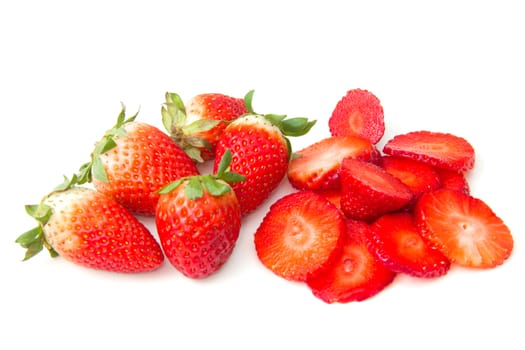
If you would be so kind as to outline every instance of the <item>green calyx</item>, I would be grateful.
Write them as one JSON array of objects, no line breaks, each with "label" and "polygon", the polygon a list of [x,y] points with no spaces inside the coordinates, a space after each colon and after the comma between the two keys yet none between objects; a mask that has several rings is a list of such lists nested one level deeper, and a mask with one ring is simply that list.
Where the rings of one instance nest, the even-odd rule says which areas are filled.
[{"label": "green calyx", "polygon": [[201,149],[212,149],[211,144],[205,139],[200,137],[194,136],[196,133],[203,132],[210,130],[222,121],[218,120],[199,119],[187,125],[187,116],[185,106],[179,94],[167,92],[164,97],[166,101],[161,108],[162,121],[165,128],[168,132],[173,140],[182,148],[189,157],[198,162],[204,162],[201,153]]},{"label": "green calyx", "polygon": [[112,128],[107,131],[100,141],[98,141],[91,155],[91,161],[84,164],[80,167],[77,174],[78,184],[90,183],[94,178],[109,184],[109,181],[101,159],[101,155],[109,151],[117,146],[115,139],[117,137],[125,137],[128,135],[124,127],[126,124],[135,120],[139,112],[137,111],[133,116],[126,118],[125,114],[126,110],[125,105],[121,104],[122,108],[117,118],[117,123]]},{"label": "green calyx", "polygon": [[163,187],[157,192],[160,194],[166,194],[171,192],[178,188],[182,183],[187,182],[185,189],[185,196],[189,199],[193,200],[201,198],[204,194],[205,191],[213,196],[218,197],[227,193],[232,190],[229,184],[244,181],[245,177],[237,173],[233,172],[229,169],[232,157],[232,152],[228,149],[224,154],[218,167],[215,175],[209,175],[191,176],[182,178],[170,183]]},{"label": "green calyx", "polygon": [[46,198],[53,193],[67,190],[79,183],[76,174],[70,179],[64,176],[64,181],[56,187],[50,194],[46,195],[38,205],[26,205],[25,207],[26,213],[37,221],[37,226],[25,232],[18,237],[14,242],[21,245],[26,251],[23,261],[28,260],[42,251],[44,247],[47,249],[51,257],[59,256],[47,241],[44,234],[44,227],[51,217],[53,213],[51,207],[50,207],[44,203]]}]

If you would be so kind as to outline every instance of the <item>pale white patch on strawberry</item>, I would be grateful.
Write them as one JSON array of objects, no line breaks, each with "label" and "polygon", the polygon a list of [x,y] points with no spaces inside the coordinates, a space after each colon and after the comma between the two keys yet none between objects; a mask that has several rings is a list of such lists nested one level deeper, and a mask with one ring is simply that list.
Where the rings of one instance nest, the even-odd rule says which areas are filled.
[{"label": "pale white patch on strawberry", "polygon": [[44,202],[47,205],[52,208],[53,214],[50,219],[44,227],[44,231],[49,244],[54,247],[60,247],[64,251],[74,250],[81,245],[81,237],[71,234],[75,229],[74,225],[81,225],[81,222],[76,222],[74,219],[76,207],[75,203],[85,203],[88,198],[92,195],[92,190],[80,187],[75,187],[63,192],[56,192],[49,196]]},{"label": "pale white patch on strawberry", "polygon": [[242,117],[234,121],[229,125],[236,126],[234,125],[252,126],[258,129],[267,130],[269,134],[278,136],[284,140],[284,138],[278,127],[274,125],[268,120],[264,116],[255,114],[251,114]]},{"label": "pale white patch on strawberry", "polygon": [[188,125],[198,120],[202,119],[202,115],[204,111],[204,109],[201,104],[191,99],[186,105],[186,123],[184,124]]}]

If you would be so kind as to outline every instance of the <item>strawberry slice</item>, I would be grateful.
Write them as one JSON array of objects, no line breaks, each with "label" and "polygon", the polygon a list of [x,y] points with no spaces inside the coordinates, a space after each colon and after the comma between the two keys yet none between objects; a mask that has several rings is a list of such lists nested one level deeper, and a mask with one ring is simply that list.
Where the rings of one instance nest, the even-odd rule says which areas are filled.
[{"label": "strawberry slice", "polygon": [[384,266],[367,248],[367,237],[370,233],[369,226],[365,223],[360,221],[346,220],[346,231],[344,237],[344,245],[342,251],[332,265],[331,265],[316,276],[308,279],[307,284],[315,296],[327,303],[347,303],[353,301],[362,301],[375,295],[381,291],[393,281],[396,274]]},{"label": "strawberry slice", "polygon": [[339,170],[342,160],[347,157],[357,158],[368,161],[377,161],[381,155],[378,150],[372,143],[366,139],[358,136],[333,136],[321,140],[299,151],[295,152],[296,157],[290,162],[287,172],[288,178],[293,187],[300,189],[322,190],[323,189],[336,189],[340,187],[339,176]]},{"label": "strawberry slice", "polygon": [[380,167],[374,164],[355,159],[347,158],[342,161],[340,176],[341,176],[341,209],[347,218],[358,220],[371,221],[388,212],[395,211],[402,208],[412,200],[413,194],[409,188],[398,179]]},{"label": "strawberry slice", "polygon": [[403,134],[397,135],[386,143],[383,149],[384,154],[407,157],[416,160],[428,163],[433,166],[458,172],[462,172],[473,168],[475,160],[475,153],[473,147],[463,138],[447,133],[424,131],[416,131]]},{"label": "strawberry slice", "polygon": [[338,208],[340,208],[341,192],[340,190],[318,190],[313,192],[320,194],[328,200]]},{"label": "strawberry slice", "polygon": [[360,89],[354,89],[347,92],[336,105],[329,120],[329,125],[330,131],[333,136],[356,135],[366,138],[373,144],[377,144],[385,132],[384,116],[383,109],[378,98],[369,91]]},{"label": "strawberry slice", "polygon": [[392,156],[385,156],[382,160],[382,167],[389,173],[393,175],[410,188],[416,198],[423,193],[439,188],[441,184],[437,173],[433,167],[425,163],[408,158]]},{"label": "strawberry slice", "polygon": [[446,274],[450,266],[450,261],[439,251],[429,245],[420,235],[410,213],[394,213],[382,216],[371,225],[371,233],[369,243],[369,249],[384,263],[386,267],[395,272],[402,273],[417,277],[437,277]]},{"label": "strawberry slice", "polygon": [[440,187],[444,189],[449,189],[461,192],[465,194],[470,194],[470,187],[468,182],[464,174],[449,170],[437,168],[435,168],[440,180],[441,185]]},{"label": "strawberry slice", "polygon": [[310,191],[300,191],[286,195],[275,202],[270,208],[254,235],[255,248],[259,259],[265,266],[276,274],[288,280],[299,281],[304,281],[309,277],[314,275],[331,262],[341,249],[345,227],[343,216],[335,206],[322,196]]},{"label": "strawberry slice", "polygon": [[501,264],[509,257],[513,249],[513,238],[508,227],[491,209],[486,203],[481,200],[457,191],[442,189],[423,194],[417,202],[414,214],[418,228],[422,236],[447,256],[451,262],[467,267],[486,268],[491,268]]}]

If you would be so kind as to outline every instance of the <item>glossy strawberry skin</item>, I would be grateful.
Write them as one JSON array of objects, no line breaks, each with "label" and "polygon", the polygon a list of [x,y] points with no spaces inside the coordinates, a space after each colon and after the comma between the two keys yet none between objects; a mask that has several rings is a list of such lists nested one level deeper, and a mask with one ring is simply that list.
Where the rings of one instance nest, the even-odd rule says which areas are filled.
[{"label": "glossy strawberry skin", "polygon": [[286,175],[289,159],[288,149],[285,139],[278,128],[274,126],[262,116],[256,115],[249,115],[233,121],[224,131],[217,145],[214,166],[214,171],[216,171],[220,160],[227,149],[231,150],[232,154],[231,171],[245,176],[245,181],[232,184],[240,204],[242,214],[245,215],[254,210],[273,192]]},{"label": "glossy strawberry skin", "polygon": [[164,259],[161,248],[155,239],[143,224],[127,210],[114,200],[97,191],[86,188],[78,187],[61,192],[54,192],[43,202],[53,209],[53,214],[44,227],[45,236],[47,241],[58,254],[67,260],[86,267],[117,272],[141,272],[154,270],[160,266]]},{"label": "glossy strawberry skin", "polygon": [[153,216],[159,195],[155,192],[166,184],[182,177],[198,174],[198,170],[194,162],[186,155],[182,149],[171,140],[169,136],[154,126],[145,123],[131,122],[124,125],[127,135],[115,137],[116,147],[100,155],[109,183],[93,178],[93,185],[99,191],[114,198],[121,204],[135,214],[149,216]]},{"label": "glossy strawberry skin", "polygon": [[359,160],[350,158],[345,158],[342,163],[341,168],[341,208],[347,218],[355,220],[360,220],[371,222],[383,214],[399,210],[409,204],[413,197],[413,194],[408,187],[395,177],[377,165]]},{"label": "glossy strawberry skin", "polygon": [[218,93],[205,93],[194,96],[186,105],[186,109],[188,121],[192,121],[200,119],[217,120],[222,121],[209,130],[195,133],[192,136],[200,137],[208,141],[211,147],[210,149],[204,148],[201,149],[201,155],[204,160],[209,160],[214,159],[216,146],[220,137],[227,125],[224,121],[231,121],[238,118],[243,115],[248,113],[248,110],[243,99],[230,96]]},{"label": "glossy strawberry skin", "polygon": [[188,182],[183,182],[176,190],[160,196],[156,212],[156,225],[160,241],[165,254],[173,266],[187,277],[197,279],[206,277],[218,271],[225,263],[231,255],[235,246],[240,233],[241,219],[240,207],[234,192],[232,191],[220,196],[212,196],[205,190],[203,197],[196,199],[189,199],[184,192]]}]

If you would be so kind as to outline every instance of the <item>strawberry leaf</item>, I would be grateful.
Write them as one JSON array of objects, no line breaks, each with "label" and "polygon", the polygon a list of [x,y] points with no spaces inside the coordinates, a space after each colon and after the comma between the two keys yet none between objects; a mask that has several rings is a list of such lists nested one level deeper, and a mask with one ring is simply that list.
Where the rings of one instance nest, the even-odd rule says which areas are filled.
[{"label": "strawberry leaf", "polygon": [[221,122],[220,120],[200,119],[197,120],[184,126],[183,129],[184,133],[187,134],[191,135],[196,133],[208,131],[212,129],[214,127]]},{"label": "strawberry leaf", "polygon": [[252,101],[254,93],[254,90],[250,90],[244,97],[244,100],[245,106],[249,113],[254,114],[256,114],[255,113],[252,106]]},{"label": "strawberry leaf", "polygon": [[105,183],[109,183],[109,179],[108,178],[103,164],[99,154],[95,154],[93,158],[92,165],[92,175],[98,180],[105,182]]},{"label": "strawberry leaf", "polygon": [[230,164],[232,160],[232,154],[230,149],[226,149],[221,159],[217,169],[216,175],[218,178],[222,178],[223,174],[229,169]]},{"label": "strawberry leaf", "polygon": [[226,171],[220,178],[230,184],[233,183],[241,182],[245,180],[245,176],[242,175],[234,172]]},{"label": "strawberry leaf", "polygon": [[203,176],[201,179],[203,184],[208,192],[213,196],[220,196],[227,193],[231,191],[231,187],[227,184],[218,180],[211,176]]},{"label": "strawberry leaf", "polygon": [[171,192],[181,185],[180,184],[186,179],[184,178],[182,178],[167,184],[159,190],[158,189],[157,193],[162,194],[166,194]]},{"label": "strawberry leaf", "polygon": [[310,122],[307,118],[301,117],[294,118],[283,120],[281,125],[281,129],[284,135],[289,136],[300,136],[304,135],[310,131],[313,126],[316,122],[316,120]]},{"label": "strawberry leaf", "polygon": [[202,197],[204,192],[203,186],[198,177],[194,176],[189,178],[188,183],[185,188],[185,194],[187,198],[194,200]]}]

